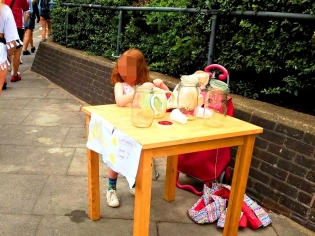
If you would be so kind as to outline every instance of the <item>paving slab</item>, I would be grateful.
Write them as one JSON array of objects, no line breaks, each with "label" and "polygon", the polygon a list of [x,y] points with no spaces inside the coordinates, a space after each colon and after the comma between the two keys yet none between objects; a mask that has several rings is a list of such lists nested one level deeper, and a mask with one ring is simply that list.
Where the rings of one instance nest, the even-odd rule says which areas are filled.
[{"label": "paving slab", "polygon": [[0,220],[1,224],[0,231],[0,235],[6,236],[7,235],[11,235],[30,236],[34,236],[37,230],[38,226],[40,222],[43,217],[42,216],[30,215],[18,215],[0,214]]},{"label": "paving slab", "polygon": [[[28,70],[24,71],[22,75],[22,80],[18,82],[21,82],[23,80],[35,80],[40,79],[44,80],[49,81],[48,79],[42,76],[41,75],[31,71],[29,68]],[[31,64],[30,65],[31,67]]]},{"label": "paving slab", "polygon": [[1,98],[1,99],[4,98],[44,98],[50,93],[52,89],[50,88],[15,88],[8,85],[8,87],[6,90],[2,91]]},{"label": "paving slab", "polygon": [[73,95],[72,95],[65,91],[59,88],[52,89],[50,93],[46,96],[46,98],[59,99],[73,99]]},{"label": "paving slab", "polygon": [[70,128],[66,127],[51,127],[29,126],[5,125],[1,130],[0,136],[1,144],[22,145],[20,146],[28,145],[33,147],[37,146],[54,147],[61,147],[62,144],[69,131]]},{"label": "paving slab", "polygon": [[273,222],[272,225],[274,229],[278,236],[295,236],[300,235],[298,236],[311,235],[315,236],[315,233],[308,230],[289,219],[281,215],[278,215],[274,213],[270,212],[269,214]]},{"label": "paving slab", "polygon": [[0,110],[3,109],[7,108],[12,109],[22,109],[33,99],[29,98],[5,98],[1,97],[0,102]]},{"label": "paving slab", "polygon": [[[76,235],[93,236],[132,236],[133,222],[132,220],[112,219],[102,219],[98,221],[92,222],[87,218],[77,217],[59,216],[55,217],[51,216],[45,216],[43,220],[40,223],[37,231],[36,236],[45,236],[49,235],[56,236],[72,236]],[[156,227],[154,222],[151,222],[150,227],[149,236],[158,236]]]},{"label": "paving slab", "polygon": [[72,99],[52,99],[49,98],[45,99],[32,99],[25,107],[25,109],[39,110],[58,111],[80,111],[80,110],[82,106],[83,105],[76,100]]},{"label": "paving slab", "polygon": [[[85,147],[86,149],[86,128],[84,127],[82,128],[70,128],[69,132],[67,136],[62,145],[62,147],[77,147],[81,148]],[[85,118],[84,114],[82,112],[83,117]],[[82,124],[85,124],[85,120],[84,120],[84,123]]]},{"label": "paving slab", "polygon": [[31,79],[33,80],[28,79],[24,79],[24,76],[21,81],[12,83],[12,82],[9,81],[9,87],[16,88],[45,88],[50,84],[48,80],[40,79]]},{"label": "paving slab", "polygon": [[87,177],[71,176],[63,176],[51,175],[47,181],[42,191],[32,212],[33,214],[42,215],[57,215],[62,216],[70,213],[74,211],[81,211],[87,214],[88,210],[88,206]]},{"label": "paving slab", "polygon": [[24,146],[10,145],[0,145],[0,172],[5,173],[12,173],[44,175],[64,175],[66,174],[73,157],[75,149],[73,148],[38,147],[28,146]]},{"label": "paving slab", "polygon": [[22,215],[31,213],[38,199],[47,180],[48,176],[40,175],[11,174],[0,173],[0,184],[1,188],[0,195],[0,214],[17,214]]},{"label": "paving slab", "polygon": [[[28,115],[21,124],[23,125],[46,126],[50,126],[54,127],[58,126],[65,127],[84,127],[85,125],[85,116],[82,114],[78,112],[60,111],[53,110],[49,111],[40,111],[34,110],[28,113]],[[1,112],[0,114],[0,124],[1,122]],[[29,110],[24,110],[27,111]]]},{"label": "paving slab", "polygon": [[21,124],[22,122],[31,112],[30,110],[11,109],[10,109],[0,109],[0,124]]},{"label": "paving slab", "polygon": [[[159,235],[168,236],[178,235],[185,236],[198,236],[202,235],[221,236],[223,233],[223,229],[218,228],[215,223],[211,224],[201,225],[196,224],[174,223],[167,223],[161,222],[163,223],[158,223],[158,229]],[[273,236],[277,236],[276,232],[275,232],[271,226],[269,226],[265,228],[261,228],[257,230],[252,230],[248,228],[244,229],[239,229],[238,234],[240,236],[259,236],[264,235]]]},{"label": "paving slab", "polygon": [[[87,165],[87,152],[86,148],[76,148],[70,165],[67,172],[67,175],[83,176],[87,176],[87,170],[88,166]],[[108,177],[108,167],[102,160],[101,155],[99,158],[99,167],[100,171],[99,172],[100,176],[104,177]]]}]

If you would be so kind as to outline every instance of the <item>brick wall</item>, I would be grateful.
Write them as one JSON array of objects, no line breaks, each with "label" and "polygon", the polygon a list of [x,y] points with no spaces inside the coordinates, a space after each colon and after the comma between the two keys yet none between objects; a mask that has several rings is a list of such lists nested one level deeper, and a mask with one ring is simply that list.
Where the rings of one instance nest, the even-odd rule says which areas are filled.
[{"label": "brick wall", "polygon": [[[260,126],[264,128],[264,132],[257,137],[254,149],[249,178],[246,193],[268,209],[288,217],[315,232],[315,117],[254,100],[244,98],[236,95],[232,95],[235,108],[235,117]],[[31,70],[42,75],[84,101],[93,105],[114,103],[113,86],[109,81],[114,62],[101,57],[89,56],[79,51],[71,49],[50,42],[40,44]],[[151,73],[152,78],[158,77],[164,80],[170,88],[174,88],[178,80],[158,73]],[[233,152],[235,157],[236,148],[232,148]],[[231,164],[233,166],[234,159]]]}]

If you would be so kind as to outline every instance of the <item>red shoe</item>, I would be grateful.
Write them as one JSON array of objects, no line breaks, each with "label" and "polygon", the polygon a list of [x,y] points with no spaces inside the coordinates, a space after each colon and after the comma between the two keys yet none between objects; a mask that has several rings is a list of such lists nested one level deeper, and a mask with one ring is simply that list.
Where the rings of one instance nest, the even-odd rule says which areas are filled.
[{"label": "red shoe", "polygon": [[11,78],[11,82],[16,82],[21,80],[22,79],[20,74],[18,73],[16,76],[12,75]]},{"label": "red shoe", "polygon": [[7,83],[6,79],[5,79],[2,89],[3,90],[5,90],[7,87]]}]

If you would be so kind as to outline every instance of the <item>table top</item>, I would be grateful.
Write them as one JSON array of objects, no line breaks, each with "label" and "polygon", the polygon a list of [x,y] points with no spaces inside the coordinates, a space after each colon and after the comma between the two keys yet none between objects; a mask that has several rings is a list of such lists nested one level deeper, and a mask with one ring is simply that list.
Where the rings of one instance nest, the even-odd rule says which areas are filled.
[{"label": "table top", "polygon": [[189,121],[185,124],[180,124],[174,121],[172,126],[168,128],[161,128],[157,123],[162,120],[171,121],[169,117],[170,113],[166,113],[164,117],[160,119],[156,119],[155,118],[150,128],[142,128],[134,127],[131,122],[131,107],[119,107],[115,104],[111,104],[109,105],[87,106],[82,108],[81,110],[88,115],[95,114],[99,115],[110,123],[116,128],[122,132],[128,135],[142,145],[144,150],[145,149],[170,146],[178,144],[192,143],[196,142],[213,140],[261,133],[263,132],[263,128],[235,118],[227,116],[224,126],[219,128],[206,127],[202,118],[196,118],[195,120]]}]

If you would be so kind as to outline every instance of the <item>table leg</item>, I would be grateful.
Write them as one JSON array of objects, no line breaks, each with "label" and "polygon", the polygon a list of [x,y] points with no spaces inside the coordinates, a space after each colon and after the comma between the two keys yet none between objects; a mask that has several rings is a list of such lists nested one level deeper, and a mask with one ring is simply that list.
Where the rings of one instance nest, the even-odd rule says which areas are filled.
[{"label": "table leg", "polygon": [[99,154],[89,149],[87,149],[88,155],[88,185],[89,205],[89,215],[91,220],[99,220],[100,218],[100,198],[99,177]]},{"label": "table leg", "polygon": [[177,171],[178,156],[176,155],[172,156],[168,156],[167,159],[166,178],[165,182],[164,197],[166,201],[173,201],[175,198],[176,177]]},{"label": "table leg", "polygon": [[252,155],[255,139],[256,135],[249,135],[244,137],[244,142],[242,146],[238,146],[235,165],[234,170],[230,196],[229,200],[227,214],[223,234],[223,236],[236,236],[238,231],[238,226],[241,212],[241,208],[244,198],[248,176]]},{"label": "table leg", "polygon": [[152,156],[152,151],[148,150],[143,150],[140,158],[137,175],[136,180],[135,204],[134,207],[134,217],[133,236],[145,236],[149,235],[150,210],[151,197],[152,177],[152,167],[153,161]]},{"label": "table leg", "polygon": [[[100,199],[99,178],[99,154],[89,149],[87,149],[87,153],[88,173],[88,185],[89,207],[89,216],[91,220],[99,220],[100,218]],[[88,140],[89,128],[90,116],[86,114],[86,136]]]}]

